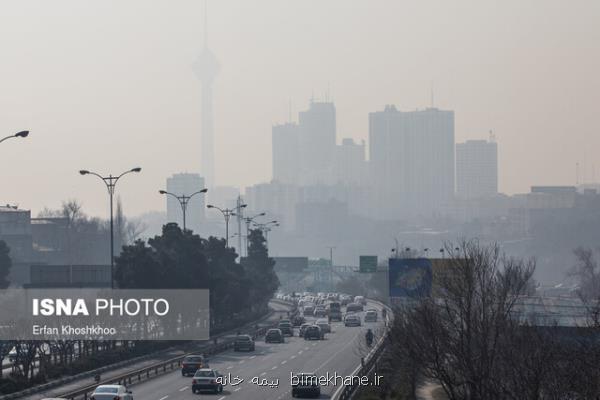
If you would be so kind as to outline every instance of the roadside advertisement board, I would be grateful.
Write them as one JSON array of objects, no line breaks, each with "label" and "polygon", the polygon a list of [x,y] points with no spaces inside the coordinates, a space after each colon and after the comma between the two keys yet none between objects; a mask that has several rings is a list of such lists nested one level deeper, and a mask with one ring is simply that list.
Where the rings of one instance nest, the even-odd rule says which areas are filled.
[{"label": "roadside advertisement board", "polygon": [[430,260],[425,258],[391,258],[389,261],[389,296],[401,298],[417,298],[430,295],[432,284],[432,265]]}]

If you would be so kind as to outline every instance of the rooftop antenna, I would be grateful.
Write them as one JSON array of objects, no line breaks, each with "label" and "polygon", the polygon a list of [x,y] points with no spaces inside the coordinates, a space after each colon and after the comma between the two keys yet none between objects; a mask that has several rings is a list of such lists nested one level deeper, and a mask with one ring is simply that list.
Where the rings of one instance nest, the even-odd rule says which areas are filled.
[{"label": "rooftop antenna", "polygon": [[490,129],[489,132],[489,140],[490,142],[494,142],[496,141],[496,137],[494,133],[493,134],[493,130]]}]

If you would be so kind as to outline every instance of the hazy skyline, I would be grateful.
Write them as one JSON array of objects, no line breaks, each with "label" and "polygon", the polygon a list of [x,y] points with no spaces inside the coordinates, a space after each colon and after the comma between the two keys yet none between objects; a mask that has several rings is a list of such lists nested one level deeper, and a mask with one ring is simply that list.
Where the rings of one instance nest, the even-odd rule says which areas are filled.
[{"label": "hazy skyline", "polygon": [[[320,99],[328,92],[337,107],[337,138],[368,139],[368,113],[384,109],[384,104],[395,104],[401,111],[429,107],[432,81],[436,107],[456,111],[456,142],[487,137],[490,128],[498,139],[500,192],[527,192],[530,185],[575,184],[575,163],[580,163],[580,181],[600,180],[600,126],[597,109],[600,104],[600,3],[594,0],[569,2],[549,0],[492,2],[472,1],[295,1],[268,0],[257,1],[209,1],[209,46],[222,65],[214,86],[216,183],[243,186],[271,179],[271,125],[287,121],[290,98],[295,121],[298,111],[306,109],[312,95]],[[201,136],[201,87],[191,67],[203,48],[203,1],[39,1],[0,2],[0,41],[3,54],[0,77],[1,137],[26,128],[32,131],[29,139],[8,141],[0,145],[0,203],[18,204],[35,214],[45,206],[56,207],[67,198],[79,198],[88,214],[107,216],[106,189],[97,180],[77,174],[83,168],[107,174],[141,166],[143,173],[126,177],[117,188],[128,215],[165,208],[164,198],[157,193],[174,172],[200,172]]]}]

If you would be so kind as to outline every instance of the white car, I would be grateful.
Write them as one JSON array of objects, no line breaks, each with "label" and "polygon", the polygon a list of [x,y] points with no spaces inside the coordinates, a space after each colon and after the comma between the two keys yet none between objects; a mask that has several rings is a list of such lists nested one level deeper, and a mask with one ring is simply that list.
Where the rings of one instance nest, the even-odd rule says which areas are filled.
[{"label": "white car", "polygon": [[361,326],[361,320],[359,316],[355,314],[347,314],[344,320],[344,324],[346,327],[355,326]]},{"label": "white car", "polygon": [[91,400],[117,400],[115,399],[124,400],[133,400],[133,396],[132,392],[128,390],[125,386],[121,385],[99,385],[91,395]]},{"label": "white car", "polygon": [[377,322],[378,318],[378,314],[377,310],[370,309],[365,313],[364,320],[366,322]]}]

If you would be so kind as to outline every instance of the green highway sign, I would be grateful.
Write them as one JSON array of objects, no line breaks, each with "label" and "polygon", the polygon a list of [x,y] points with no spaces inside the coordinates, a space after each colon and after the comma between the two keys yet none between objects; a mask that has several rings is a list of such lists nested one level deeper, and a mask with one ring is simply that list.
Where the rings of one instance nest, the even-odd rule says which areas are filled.
[{"label": "green highway sign", "polygon": [[377,264],[378,258],[377,256],[373,256],[361,255],[359,258],[359,270],[361,273],[365,273],[376,272],[377,270]]}]

